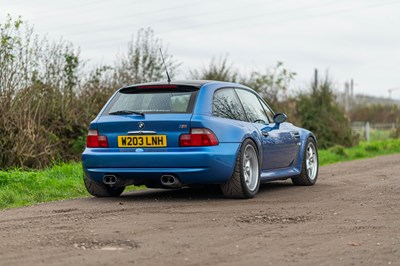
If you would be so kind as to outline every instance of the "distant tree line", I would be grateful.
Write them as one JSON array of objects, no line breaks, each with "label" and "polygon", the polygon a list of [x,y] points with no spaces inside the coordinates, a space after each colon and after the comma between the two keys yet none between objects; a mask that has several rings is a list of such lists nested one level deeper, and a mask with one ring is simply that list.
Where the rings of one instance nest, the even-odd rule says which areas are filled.
[{"label": "distant tree line", "polygon": [[389,123],[400,124],[400,106],[393,104],[389,105],[379,104],[371,104],[369,105],[364,105],[356,106],[350,111],[350,115],[351,121],[367,121],[371,123]]},{"label": "distant tree line", "polygon": [[[6,169],[11,167],[34,168],[42,168],[58,161],[77,160],[84,147],[88,124],[95,117],[107,100],[116,89],[125,85],[152,81],[165,80],[165,72],[158,49],[162,48],[169,73],[172,78],[176,75],[180,64],[170,55],[160,39],[156,37],[151,29],[140,29],[128,44],[127,52],[117,57],[112,65],[108,66],[103,65],[88,69],[80,54],[80,50],[66,40],[52,41],[45,37],[34,34],[33,28],[20,18],[15,19],[9,16],[0,26],[0,167]],[[326,148],[338,144],[345,146],[353,146],[354,140],[349,125],[349,120],[335,100],[332,84],[328,77],[312,85],[308,91],[289,94],[288,89],[296,74],[286,69],[281,62],[263,72],[253,71],[250,75],[242,76],[226,58],[212,59],[209,66],[190,71],[188,79],[205,79],[240,82],[258,91],[267,101],[276,112],[284,112],[289,116],[289,121],[314,131],[317,137],[320,148]]]}]

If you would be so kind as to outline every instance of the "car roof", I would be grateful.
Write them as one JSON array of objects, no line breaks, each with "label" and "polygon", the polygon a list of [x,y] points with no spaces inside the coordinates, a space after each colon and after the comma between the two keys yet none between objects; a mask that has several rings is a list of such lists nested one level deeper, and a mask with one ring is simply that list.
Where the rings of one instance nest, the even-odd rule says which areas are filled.
[{"label": "car roof", "polygon": [[169,84],[167,81],[151,82],[138,84],[126,86],[122,87],[125,89],[126,88],[132,88],[140,86],[155,85],[176,85],[191,86],[200,88],[201,87],[206,84],[222,84],[220,85],[227,84],[231,84],[233,83],[219,81],[211,80],[179,80],[177,81],[171,81]]}]

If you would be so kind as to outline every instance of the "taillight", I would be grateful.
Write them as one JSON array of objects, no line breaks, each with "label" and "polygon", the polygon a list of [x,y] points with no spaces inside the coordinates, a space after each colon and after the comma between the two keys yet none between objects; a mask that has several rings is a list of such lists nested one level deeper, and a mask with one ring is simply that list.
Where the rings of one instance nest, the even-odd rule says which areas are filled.
[{"label": "taillight", "polygon": [[190,134],[184,134],[180,135],[179,141],[179,145],[182,146],[186,147],[197,146],[215,146],[219,144],[219,142],[217,138],[213,132],[209,129],[205,128],[192,128],[190,132]]},{"label": "taillight", "polygon": [[87,137],[87,141],[86,146],[89,148],[108,148],[108,141],[106,136],[100,135],[99,135],[97,130],[89,130],[88,133]]}]

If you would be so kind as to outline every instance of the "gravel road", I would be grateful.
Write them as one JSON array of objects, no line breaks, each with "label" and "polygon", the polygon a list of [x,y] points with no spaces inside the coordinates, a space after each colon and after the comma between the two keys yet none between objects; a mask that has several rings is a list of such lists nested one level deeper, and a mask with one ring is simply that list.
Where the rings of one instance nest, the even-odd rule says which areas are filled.
[{"label": "gravel road", "polygon": [[0,265],[202,265],[400,265],[400,154],[367,159],[321,167],[318,183],[312,187],[295,187],[288,181],[271,183],[262,185],[259,193],[254,199],[246,200],[224,199],[216,189],[149,190],[125,193],[119,198],[86,198],[42,204],[36,206],[0,211]]}]

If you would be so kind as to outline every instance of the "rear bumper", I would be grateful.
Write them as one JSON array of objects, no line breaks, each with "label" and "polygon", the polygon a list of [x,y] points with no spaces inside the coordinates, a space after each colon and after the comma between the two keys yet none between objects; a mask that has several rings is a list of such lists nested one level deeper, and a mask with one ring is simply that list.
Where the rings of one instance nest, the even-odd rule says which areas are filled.
[{"label": "rear bumper", "polygon": [[190,147],[155,149],[148,148],[140,149],[122,149],[116,148],[110,149],[100,148],[94,149],[86,148],[82,156],[82,162],[85,173],[92,180],[98,182],[102,182],[103,176],[107,174],[113,174],[130,184],[138,185],[159,182],[162,175],[171,174],[177,177],[184,184],[210,184],[226,182],[231,176],[233,172],[240,143],[221,143],[217,146],[205,147]]}]

